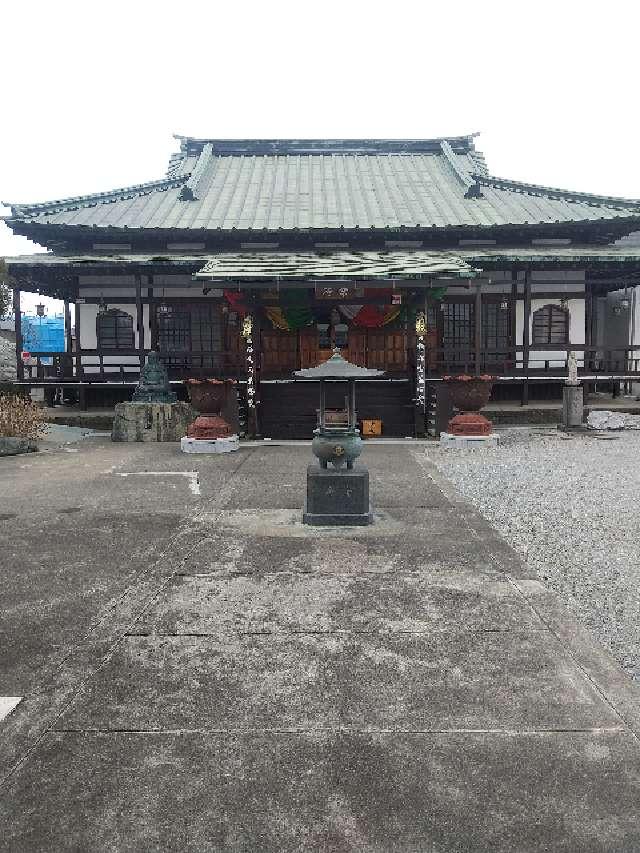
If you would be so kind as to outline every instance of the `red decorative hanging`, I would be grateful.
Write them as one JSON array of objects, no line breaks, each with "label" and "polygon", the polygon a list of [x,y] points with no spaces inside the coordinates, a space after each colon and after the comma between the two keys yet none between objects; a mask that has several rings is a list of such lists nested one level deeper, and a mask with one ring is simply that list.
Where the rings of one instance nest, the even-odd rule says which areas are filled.
[{"label": "red decorative hanging", "polygon": [[224,290],[224,295],[231,308],[242,318],[249,313],[249,309],[244,301],[245,297],[245,293],[228,290]]},{"label": "red decorative hanging", "polygon": [[386,312],[382,310],[375,304],[364,305],[358,313],[353,319],[354,325],[366,328],[376,328],[382,326]]}]

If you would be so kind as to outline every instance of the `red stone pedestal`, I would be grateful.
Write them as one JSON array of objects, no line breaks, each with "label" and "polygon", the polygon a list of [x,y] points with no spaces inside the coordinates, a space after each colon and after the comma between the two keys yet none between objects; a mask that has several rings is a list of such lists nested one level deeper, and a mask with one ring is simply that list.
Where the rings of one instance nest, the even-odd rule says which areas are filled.
[{"label": "red stone pedestal", "polygon": [[476,412],[458,414],[449,421],[448,426],[448,430],[450,434],[462,436],[486,436],[492,434],[492,424],[486,417]]},{"label": "red stone pedestal", "polygon": [[190,438],[212,440],[220,438],[226,438],[232,435],[232,431],[230,426],[223,418],[218,415],[199,415],[194,422],[190,424],[187,430],[187,436]]}]

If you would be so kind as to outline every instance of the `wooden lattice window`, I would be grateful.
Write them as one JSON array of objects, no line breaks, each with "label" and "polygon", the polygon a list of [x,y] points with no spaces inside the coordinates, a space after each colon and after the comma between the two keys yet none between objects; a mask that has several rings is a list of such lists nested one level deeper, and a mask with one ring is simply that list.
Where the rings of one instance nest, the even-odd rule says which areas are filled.
[{"label": "wooden lattice window", "polygon": [[98,314],[96,320],[96,335],[98,348],[105,350],[114,350],[133,349],[135,345],[133,325],[133,316],[119,309],[109,309]]},{"label": "wooden lattice window", "polygon": [[547,304],[533,313],[532,334],[532,345],[569,345],[569,313],[567,309],[555,304]]}]

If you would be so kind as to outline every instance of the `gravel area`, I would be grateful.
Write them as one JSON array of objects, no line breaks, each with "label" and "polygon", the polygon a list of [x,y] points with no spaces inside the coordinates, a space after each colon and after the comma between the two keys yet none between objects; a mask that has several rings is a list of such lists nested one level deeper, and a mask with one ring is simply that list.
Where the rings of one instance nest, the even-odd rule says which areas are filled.
[{"label": "gravel area", "polygon": [[605,441],[591,434],[567,437],[549,430],[502,430],[502,446],[494,450],[471,451],[427,449],[428,456],[462,496],[478,508],[548,586],[558,593],[570,610],[610,651],[632,678],[640,681],[640,433],[624,431]]}]

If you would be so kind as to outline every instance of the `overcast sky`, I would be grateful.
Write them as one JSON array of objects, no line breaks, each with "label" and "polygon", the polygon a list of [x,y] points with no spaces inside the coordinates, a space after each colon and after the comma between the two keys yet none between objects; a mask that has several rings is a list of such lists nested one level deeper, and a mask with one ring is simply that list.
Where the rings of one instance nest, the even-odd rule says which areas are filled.
[{"label": "overcast sky", "polygon": [[[477,144],[484,151],[491,173],[508,178],[585,191],[640,198],[637,133],[639,120],[638,43],[640,4],[631,0],[576,0],[415,2],[362,0],[204,2],[166,3],[161,0],[111,0],[107,3],[28,0],[2,3],[2,132],[0,136],[0,201],[34,202],[111,189],[161,177],[175,145],[172,133],[205,137],[427,137],[482,132]],[[38,249],[0,224],[0,256],[29,253]]]}]

